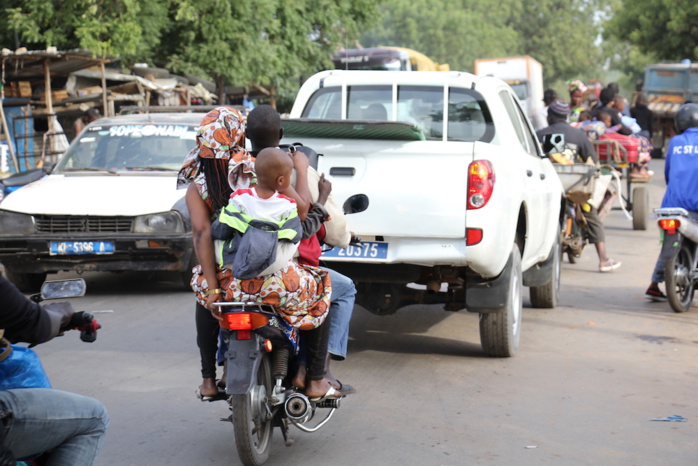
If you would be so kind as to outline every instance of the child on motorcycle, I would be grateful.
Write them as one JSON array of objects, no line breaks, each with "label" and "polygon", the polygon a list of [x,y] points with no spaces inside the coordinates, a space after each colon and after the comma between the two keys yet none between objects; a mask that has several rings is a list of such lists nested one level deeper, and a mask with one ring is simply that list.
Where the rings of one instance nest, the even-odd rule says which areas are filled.
[{"label": "child on motorcycle", "polygon": [[[329,329],[328,314],[331,291],[329,273],[315,267],[299,265],[292,259],[303,234],[303,227],[298,215],[295,201],[283,194],[290,187],[293,162],[287,153],[277,148],[267,148],[259,153],[255,162],[257,186],[236,190],[212,227],[211,232],[216,241],[216,258],[223,273],[218,279],[225,301],[240,302],[260,302],[273,305],[281,317],[294,327],[306,331],[305,340],[308,358],[306,393],[310,398],[332,397],[336,392],[324,377],[324,367],[327,351]],[[205,301],[204,290],[202,286],[197,292],[197,299]]]}]

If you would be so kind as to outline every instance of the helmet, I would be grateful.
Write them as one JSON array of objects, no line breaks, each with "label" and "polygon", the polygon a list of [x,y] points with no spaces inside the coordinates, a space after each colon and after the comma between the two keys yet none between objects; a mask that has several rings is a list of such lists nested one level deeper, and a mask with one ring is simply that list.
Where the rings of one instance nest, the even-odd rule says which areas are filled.
[{"label": "helmet", "polygon": [[698,104],[693,103],[689,103],[682,106],[678,111],[675,117],[675,125],[678,133],[681,133],[687,129],[690,128],[698,127]]}]

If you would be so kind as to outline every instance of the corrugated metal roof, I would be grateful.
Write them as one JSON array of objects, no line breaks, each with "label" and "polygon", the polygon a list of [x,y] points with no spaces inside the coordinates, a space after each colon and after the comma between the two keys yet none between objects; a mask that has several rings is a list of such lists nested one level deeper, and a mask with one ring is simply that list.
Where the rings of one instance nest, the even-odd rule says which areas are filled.
[{"label": "corrugated metal roof", "polygon": [[18,80],[44,77],[44,63],[48,62],[50,75],[55,76],[67,76],[72,72],[80,70],[111,61],[113,57],[95,58],[92,53],[86,50],[75,49],[75,50],[51,52],[45,51],[28,51],[19,53],[3,51],[2,56],[2,61],[5,68],[5,80]]}]

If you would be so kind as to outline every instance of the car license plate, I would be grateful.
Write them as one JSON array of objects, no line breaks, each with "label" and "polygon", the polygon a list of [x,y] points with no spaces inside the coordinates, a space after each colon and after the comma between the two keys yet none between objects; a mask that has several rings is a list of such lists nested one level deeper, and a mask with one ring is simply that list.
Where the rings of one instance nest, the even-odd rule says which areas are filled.
[{"label": "car license plate", "polygon": [[359,247],[350,245],[346,249],[336,248],[326,251],[322,255],[323,259],[333,258],[354,259],[374,259],[378,260],[383,259],[387,259],[388,249],[388,243],[382,242],[361,242]]},{"label": "car license plate", "polygon": [[113,241],[75,241],[55,242],[53,240],[50,244],[50,255],[65,255],[88,254],[113,254],[115,249]]}]

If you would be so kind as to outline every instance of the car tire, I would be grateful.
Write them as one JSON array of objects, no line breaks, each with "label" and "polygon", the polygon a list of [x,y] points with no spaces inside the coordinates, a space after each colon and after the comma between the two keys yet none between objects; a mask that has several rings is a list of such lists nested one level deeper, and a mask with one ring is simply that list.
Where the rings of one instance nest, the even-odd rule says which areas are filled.
[{"label": "car tire", "polygon": [[20,291],[27,293],[37,293],[46,279],[47,273],[44,272],[40,273],[21,273],[15,272],[10,268],[6,267],[5,272],[6,278],[12,282]]},{"label": "car tire", "polygon": [[552,265],[550,279],[545,285],[529,287],[531,304],[535,308],[555,308],[557,304],[558,300],[560,284],[561,266],[561,249],[560,240],[561,234],[559,230],[555,242],[552,247],[550,254],[546,262],[552,261]]},{"label": "car tire", "polygon": [[521,252],[515,243],[506,266],[510,268],[510,278],[507,289],[507,297],[506,302],[502,309],[479,314],[479,322],[481,342],[482,349],[491,357],[510,357],[515,354],[519,346],[523,303],[522,302],[522,277]]}]

